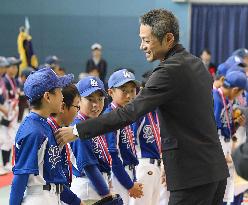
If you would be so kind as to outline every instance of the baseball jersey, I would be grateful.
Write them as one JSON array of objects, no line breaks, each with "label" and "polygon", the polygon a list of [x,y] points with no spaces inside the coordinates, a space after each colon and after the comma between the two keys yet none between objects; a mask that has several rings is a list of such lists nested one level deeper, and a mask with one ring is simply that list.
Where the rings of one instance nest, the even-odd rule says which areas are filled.
[{"label": "baseball jersey", "polygon": [[232,104],[224,97],[221,89],[219,88],[220,89],[213,90],[214,106],[214,113],[218,131],[224,138],[228,140],[231,138],[233,130],[232,110]]},{"label": "baseball jersey", "polygon": [[[88,140],[82,140],[78,139],[75,141],[70,143],[70,146],[72,154],[71,154],[73,166],[73,175],[78,176],[76,177],[85,176],[84,167],[86,166],[93,165],[97,165],[100,171],[103,172],[110,174],[111,169],[110,167],[112,159],[111,158],[110,154],[108,153],[107,144],[104,136],[98,136]],[[72,124],[73,125],[80,123],[80,122],[85,120],[89,117],[87,117],[79,112],[77,116]]]},{"label": "baseball jersey", "polygon": [[[123,164],[123,166],[130,165],[138,165],[138,160],[137,158],[135,146],[136,142],[136,135],[137,125],[138,124],[134,123],[122,129],[117,130],[117,131],[105,134],[108,145],[108,149],[110,153],[112,152],[116,152],[120,154]],[[116,108],[116,105],[112,102],[106,109],[104,113],[112,112],[111,111]]]},{"label": "baseball jersey", "polygon": [[19,88],[18,87],[18,83],[16,79],[14,78],[10,78],[7,74],[4,76],[4,80],[7,91],[8,97],[8,99],[17,99],[18,97],[18,92]]},{"label": "baseball jersey", "polygon": [[[72,177],[72,165],[70,161],[70,154],[68,146],[68,144],[66,144],[66,145],[61,148],[60,147],[60,152],[62,163],[62,165],[63,171],[67,179],[69,185],[71,183]],[[53,133],[57,131],[60,127],[57,123],[55,119],[52,117],[48,117],[47,120],[48,124],[49,124],[53,131]]]},{"label": "baseball jersey", "polygon": [[14,175],[25,174],[29,174],[29,178],[27,186],[39,185],[43,185],[51,183],[58,184],[67,184],[67,179],[64,173],[62,163],[63,162],[61,157],[59,148],[57,144],[54,136],[53,131],[47,122],[47,119],[31,111],[23,121],[18,130],[15,141],[15,164],[13,170]]},{"label": "baseball jersey", "polygon": [[155,111],[147,114],[143,117],[137,122],[138,126],[139,126],[137,132],[137,144],[138,146],[136,147],[137,153],[138,158],[145,158],[160,159],[161,147],[161,142],[159,126],[159,122],[157,113]]}]

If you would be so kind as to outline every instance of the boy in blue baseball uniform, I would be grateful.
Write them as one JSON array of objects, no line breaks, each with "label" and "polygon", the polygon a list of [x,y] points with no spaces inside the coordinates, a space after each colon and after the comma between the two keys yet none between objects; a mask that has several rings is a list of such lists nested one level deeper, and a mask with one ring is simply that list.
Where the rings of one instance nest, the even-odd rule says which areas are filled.
[{"label": "boy in blue baseball uniform", "polygon": [[[75,85],[74,84],[70,84],[62,89],[63,99],[63,103],[61,111],[58,113],[52,113],[47,119],[48,124],[50,125],[54,133],[61,127],[64,126],[68,126],[72,123],[80,108],[79,104],[80,100],[80,96],[78,91]],[[70,159],[70,155],[69,146],[67,143],[64,147],[60,148],[61,157],[63,169],[66,177],[67,179],[67,185],[70,186],[72,179],[72,164]],[[77,201],[80,203],[80,200]]]},{"label": "boy in blue baseball uniform", "polygon": [[[72,164],[73,164],[73,178],[71,186],[72,191],[77,194],[77,196],[83,200],[98,200],[105,197],[110,196],[110,190],[108,184],[108,179],[110,175],[111,166],[112,160],[107,148],[107,144],[104,136],[97,136],[95,138],[83,141],[79,139],[74,142],[70,144]],[[81,98],[80,105],[80,110],[74,121],[71,125],[74,125],[82,121],[99,116],[103,109],[106,92],[105,92],[103,83],[98,77],[88,76],[79,81],[76,85],[80,94]]]},{"label": "boy in blue baseball uniform", "polygon": [[67,75],[59,78],[50,67],[45,67],[29,75],[24,85],[24,92],[28,99],[32,108],[31,111],[23,121],[18,130],[15,141],[15,146],[14,150],[15,156],[15,164],[13,169],[14,177],[12,184],[10,196],[10,205],[43,205],[44,201],[48,205],[60,204],[60,199],[66,203],[75,205],[80,203],[79,199],[70,190],[67,186],[67,180],[64,171],[60,151],[51,128],[47,122],[47,119],[51,114],[60,112],[63,101],[63,96],[61,92],[61,88],[66,86],[71,83],[73,79],[73,75]]},{"label": "boy in blue baseball uniform", "polygon": [[[135,133],[137,129],[135,123],[124,128],[111,133],[105,135],[107,140],[109,152],[112,158],[113,186],[113,191],[120,194],[123,200],[125,205],[129,205],[129,197],[140,198],[143,194],[142,188],[142,184],[136,181],[136,167],[138,163],[137,155],[135,145]],[[129,102],[135,97],[137,85],[139,84],[135,79],[134,75],[130,72],[125,69],[121,69],[121,70],[114,72],[110,77],[108,81],[109,94],[113,100],[104,113],[106,113],[111,111],[119,106],[123,106]]]},{"label": "boy in blue baseball uniform", "polygon": [[[232,147],[232,143],[231,138],[235,131],[234,127],[233,118],[232,104],[230,101],[234,100],[238,96],[246,89],[247,84],[247,80],[246,76],[243,72],[237,71],[231,71],[226,74],[223,86],[217,89],[213,89],[214,105],[214,113],[216,121],[219,136],[222,147],[229,169],[230,176],[227,181],[226,192],[223,201],[226,202],[232,202],[234,197],[234,182],[233,177],[234,171],[233,164],[231,156]],[[240,124],[245,119],[242,115],[237,120]]]},{"label": "boy in blue baseball uniform", "polygon": [[[137,156],[139,161],[136,172],[137,178],[138,181],[143,184],[143,191],[144,195],[140,198],[136,199],[130,198],[129,205],[144,205],[142,204],[151,205],[158,205],[160,198],[160,192],[163,188],[163,197],[165,197],[166,188],[165,185],[165,176],[162,177],[161,166],[163,170],[161,159],[161,143],[159,122],[158,117],[158,113],[155,111],[148,113],[137,122],[138,127],[137,134],[137,144],[136,148],[137,152]],[[143,74],[144,79],[142,82],[142,87],[145,87],[145,84],[152,72]]]}]

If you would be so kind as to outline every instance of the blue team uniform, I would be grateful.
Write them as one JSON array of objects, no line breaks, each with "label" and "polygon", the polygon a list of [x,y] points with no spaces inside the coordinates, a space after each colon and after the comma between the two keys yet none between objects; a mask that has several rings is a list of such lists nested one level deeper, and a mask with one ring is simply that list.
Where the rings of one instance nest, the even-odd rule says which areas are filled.
[{"label": "blue team uniform", "polygon": [[[61,157],[60,151],[55,139],[53,132],[46,119],[35,113],[31,112],[23,121],[17,133],[15,143],[15,164],[13,170],[15,176],[13,181],[11,194],[10,197],[10,204],[20,204],[22,200],[24,191],[25,191],[26,187],[50,185],[51,184],[59,184],[63,185],[68,184],[66,176],[63,169],[63,161]],[[64,190],[61,194],[61,200],[67,203],[74,201],[72,204],[80,204],[80,200],[64,185]],[[24,176],[27,175],[26,181],[20,180],[18,178],[18,176]],[[23,188],[21,191],[16,191],[18,187],[16,187],[17,185]],[[15,185],[15,179],[19,182]]]},{"label": "blue team uniform", "polygon": [[[137,137],[138,146],[137,151],[138,158],[160,159],[161,146],[161,142],[159,128],[159,123],[157,114],[154,110],[154,112],[150,112],[149,115],[151,115],[151,119],[149,119],[148,114],[141,118],[137,123],[138,123]],[[154,132],[155,130],[153,129],[157,129],[157,135],[159,136],[155,136]],[[153,121],[154,125],[151,125],[151,120]]]},{"label": "blue team uniform", "polygon": [[[60,148],[60,152],[62,163],[63,173],[65,174],[67,181],[67,185],[70,186],[71,180],[72,179],[71,174],[72,176],[71,170],[72,172],[70,165],[71,167],[71,163],[72,162],[68,161],[68,157],[71,158],[67,155],[69,155],[69,151],[67,145],[68,147],[67,143],[61,150]],[[50,117],[47,120],[48,124],[49,124],[53,131],[53,133],[57,131],[60,127],[59,126],[55,120],[54,118]]]},{"label": "blue team uniform", "polygon": [[[233,127],[232,114],[232,107],[231,103],[229,103],[228,99],[225,99],[225,102],[227,106],[227,109],[228,115],[227,114],[226,111],[223,101],[219,92],[219,89],[215,89],[213,90],[214,106],[214,114],[219,134],[220,135],[224,137],[226,141],[230,141],[232,134],[233,130],[232,132],[234,125]],[[228,117],[228,119],[227,120],[227,115]],[[229,126],[230,124],[230,128]]]},{"label": "blue team uniform", "polygon": [[[21,125],[17,133],[15,143],[15,165],[13,169],[14,174],[34,174],[34,177],[39,177],[45,180],[41,185],[50,183],[59,184],[66,184],[67,180],[62,168],[62,162],[58,145],[57,144],[52,131],[45,118],[43,118],[37,114],[31,112],[25,119]],[[42,158],[44,158],[44,163],[40,165]],[[43,151],[43,156],[39,154]]]},{"label": "blue team uniform", "polygon": [[[70,143],[70,147],[72,152],[72,156],[75,157],[73,165],[73,175],[77,177],[88,177],[95,188],[97,193],[102,196],[109,193],[108,187],[101,174],[97,174],[100,172],[105,173],[110,176],[110,172],[111,170],[110,165],[112,161],[107,149],[107,144],[100,140],[105,140],[103,136],[99,136],[92,139],[86,140],[81,140],[79,139],[75,141]],[[79,113],[72,124],[73,125],[80,123],[82,121],[87,119],[87,117]],[[93,170],[94,174],[89,172]],[[104,148],[105,145],[105,150]]]},{"label": "blue team uniform", "polygon": [[[113,171],[115,175],[121,183],[123,179],[127,179],[124,177],[120,176],[118,177],[119,173],[117,168],[117,170],[114,169],[117,164],[118,168],[119,166],[120,159],[124,170],[125,165],[126,166],[133,167],[133,168],[139,164],[136,154],[136,150],[132,150],[132,145],[130,142],[129,136],[127,135],[131,135],[133,139],[134,145],[135,147],[136,139],[135,135],[136,136],[137,125],[138,124],[134,123],[122,129],[109,133],[105,134],[108,145],[108,148],[109,152],[112,157],[113,161]],[[134,175],[134,179],[130,179],[125,180],[124,185],[122,182],[121,184],[128,189],[132,188],[133,183],[136,179]],[[111,104],[107,107],[107,108],[104,113],[106,113],[110,112],[114,109]]]}]

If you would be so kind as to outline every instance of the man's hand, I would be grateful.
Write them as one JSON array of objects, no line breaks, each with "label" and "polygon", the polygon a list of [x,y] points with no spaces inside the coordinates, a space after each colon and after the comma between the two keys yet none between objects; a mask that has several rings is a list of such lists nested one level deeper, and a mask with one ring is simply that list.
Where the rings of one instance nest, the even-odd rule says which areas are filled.
[{"label": "man's hand", "polygon": [[80,204],[81,205],[86,205],[82,200]]},{"label": "man's hand", "polygon": [[130,197],[137,198],[141,198],[143,195],[143,190],[142,192],[143,186],[141,183],[135,182],[134,183],[134,184],[132,188],[128,190],[129,194]]},{"label": "man's hand", "polygon": [[61,147],[68,143],[73,141],[77,139],[78,138],[74,135],[73,134],[73,127],[63,127],[59,129],[55,132],[55,135],[58,145]]}]

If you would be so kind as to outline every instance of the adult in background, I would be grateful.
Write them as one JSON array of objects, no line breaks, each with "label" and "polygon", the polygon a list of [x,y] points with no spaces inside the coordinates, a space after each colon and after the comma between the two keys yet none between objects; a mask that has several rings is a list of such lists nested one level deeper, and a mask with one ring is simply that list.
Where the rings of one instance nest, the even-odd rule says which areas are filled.
[{"label": "adult in background", "polygon": [[57,56],[53,55],[54,56],[47,56],[45,59],[45,64],[50,66],[53,70],[58,76],[63,76],[65,75],[65,71],[62,67],[61,69],[61,64],[60,66],[61,61]]},{"label": "adult in background", "polygon": [[177,19],[171,12],[164,9],[156,9],[148,12],[141,17],[140,34],[141,42],[140,49],[144,51],[147,61],[152,62],[159,59],[160,64],[155,68],[146,85],[139,93],[135,99],[121,108],[118,108],[109,113],[93,119],[87,120],[73,127],[61,128],[57,133],[57,142],[61,145],[78,138],[82,139],[86,139],[121,128],[135,121],[145,114],[158,108],[161,136],[161,140],[162,152],[167,182],[167,187],[170,193],[169,205],[218,205],[222,203],[226,185],[226,180],[229,174],[226,162],[223,154],[218,136],[214,118],[213,108],[212,87],[212,78],[200,59],[187,52],[179,42],[179,27]]},{"label": "adult in background", "polygon": [[211,54],[210,50],[209,50],[205,48],[206,49],[203,49],[200,55],[200,57],[202,60],[202,61],[206,68],[214,78],[215,75],[217,70],[215,65],[211,62]]},{"label": "adult in background", "polygon": [[86,73],[88,73],[91,75],[98,77],[104,82],[105,82],[105,80],[107,72],[107,63],[102,57],[102,47],[99,43],[95,43],[91,46],[92,54],[91,58],[87,61],[86,66]]}]

